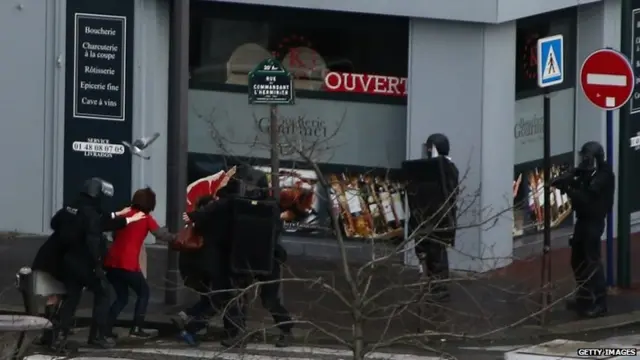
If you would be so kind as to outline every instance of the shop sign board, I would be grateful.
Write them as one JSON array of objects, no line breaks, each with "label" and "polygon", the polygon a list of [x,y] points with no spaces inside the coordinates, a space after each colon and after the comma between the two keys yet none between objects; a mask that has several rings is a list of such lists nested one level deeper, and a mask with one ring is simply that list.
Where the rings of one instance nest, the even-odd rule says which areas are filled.
[{"label": "shop sign board", "polygon": [[105,208],[114,209],[126,205],[130,200],[132,180],[132,157],[127,154],[122,142],[132,140],[133,79],[134,3],[90,0],[66,0],[66,36],[65,57],[70,60],[65,63],[65,99],[63,179],[63,202],[71,202],[77,195],[80,187],[87,178],[99,177],[112,184],[115,190],[114,196],[105,201]]},{"label": "shop sign board", "polygon": [[125,70],[127,65],[126,40],[127,16],[121,16],[85,13],[75,13],[74,32],[74,60],[73,114],[74,118],[102,120],[124,121],[126,105],[126,81]]},{"label": "shop sign board", "polygon": [[278,60],[274,59],[266,59],[258,64],[248,75],[248,98],[250,104],[287,105],[294,105],[295,99],[292,74],[286,70]]}]

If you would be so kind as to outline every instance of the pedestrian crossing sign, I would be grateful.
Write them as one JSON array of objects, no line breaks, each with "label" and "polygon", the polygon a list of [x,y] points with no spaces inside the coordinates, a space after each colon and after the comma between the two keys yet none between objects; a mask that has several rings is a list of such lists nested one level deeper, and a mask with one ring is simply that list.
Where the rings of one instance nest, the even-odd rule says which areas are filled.
[{"label": "pedestrian crossing sign", "polygon": [[557,35],[539,39],[537,43],[537,70],[538,86],[542,88],[560,84],[564,81],[563,60],[563,35]]}]

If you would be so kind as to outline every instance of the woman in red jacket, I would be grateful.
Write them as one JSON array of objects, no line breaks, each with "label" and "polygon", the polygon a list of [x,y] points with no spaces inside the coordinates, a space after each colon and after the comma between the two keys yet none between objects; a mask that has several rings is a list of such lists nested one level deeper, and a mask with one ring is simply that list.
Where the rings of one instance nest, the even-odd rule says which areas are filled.
[{"label": "woman in red jacket", "polygon": [[160,227],[151,214],[156,205],[156,194],[149,188],[136,190],[133,196],[130,213],[135,213],[141,211],[147,215],[144,219],[128,225],[124,228],[115,232],[114,241],[106,256],[105,263],[106,274],[116,293],[116,299],[110,308],[109,317],[109,324],[113,326],[122,310],[127,306],[130,288],[134,291],[137,297],[134,313],[133,325],[129,336],[147,338],[151,335],[144,331],[142,327],[149,299],[149,287],[140,265],[140,254],[145,239],[148,233],[152,233],[159,241],[167,242],[172,240],[173,236],[165,229]]}]

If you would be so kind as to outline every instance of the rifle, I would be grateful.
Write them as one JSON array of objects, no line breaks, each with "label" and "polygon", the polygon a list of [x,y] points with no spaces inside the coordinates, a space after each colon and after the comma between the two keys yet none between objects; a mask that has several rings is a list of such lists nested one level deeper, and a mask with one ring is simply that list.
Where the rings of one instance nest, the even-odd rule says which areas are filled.
[{"label": "rifle", "polygon": [[578,181],[578,175],[575,169],[567,170],[552,180],[550,185],[562,191],[566,191],[570,187],[575,186]]}]

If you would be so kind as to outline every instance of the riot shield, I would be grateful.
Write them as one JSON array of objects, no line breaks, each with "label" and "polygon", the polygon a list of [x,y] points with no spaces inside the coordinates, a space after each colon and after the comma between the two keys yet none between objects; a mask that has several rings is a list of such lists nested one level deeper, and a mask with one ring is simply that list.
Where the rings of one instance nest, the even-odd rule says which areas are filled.
[{"label": "riot shield", "polygon": [[231,203],[231,269],[235,274],[268,275],[273,271],[274,261],[274,250],[279,230],[279,209],[275,200],[254,200],[246,198],[234,198]]},{"label": "riot shield", "polygon": [[443,156],[437,158],[413,160],[402,162],[403,177],[407,183],[406,190],[409,214],[408,225],[409,234],[417,231],[426,235],[436,233],[447,238],[453,243],[455,236],[456,218],[457,214],[458,170],[452,162]]}]

